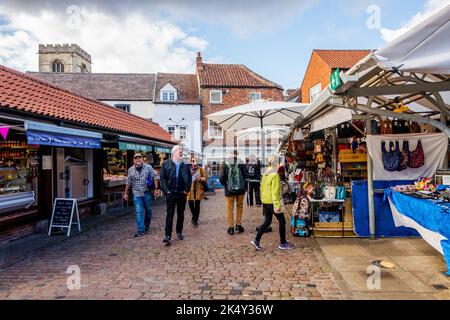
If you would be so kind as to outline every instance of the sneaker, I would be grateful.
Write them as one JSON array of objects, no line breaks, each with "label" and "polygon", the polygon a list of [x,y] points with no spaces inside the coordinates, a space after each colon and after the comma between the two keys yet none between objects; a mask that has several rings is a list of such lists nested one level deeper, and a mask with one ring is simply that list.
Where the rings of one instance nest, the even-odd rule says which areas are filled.
[{"label": "sneaker", "polygon": [[289,243],[284,243],[286,244],[280,244],[279,249],[282,250],[291,250],[295,248],[293,244]]},{"label": "sneaker", "polygon": [[167,244],[165,245],[170,245],[171,243],[171,237],[170,236],[166,236],[163,241],[163,243]]},{"label": "sneaker", "polygon": [[261,251],[262,249],[258,241],[254,240],[252,240],[251,243],[255,248],[257,251]]},{"label": "sneaker", "polygon": [[141,237],[145,234],[143,232],[139,232],[134,235],[135,238],[140,237]]},{"label": "sneaker", "polygon": [[228,228],[227,233],[230,235],[234,235],[234,228]]},{"label": "sneaker", "polygon": [[198,228],[198,224],[196,221],[194,224],[193,222],[193,227],[196,228]]},{"label": "sneaker", "polygon": [[184,236],[180,233],[178,233],[177,236],[178,240],[183,240],[184,238]]},{"label": "sneaker", "polygon": [[240,225],[236,225],[235,232],[238,233],[242,233],[244,232],[244,228]]}]

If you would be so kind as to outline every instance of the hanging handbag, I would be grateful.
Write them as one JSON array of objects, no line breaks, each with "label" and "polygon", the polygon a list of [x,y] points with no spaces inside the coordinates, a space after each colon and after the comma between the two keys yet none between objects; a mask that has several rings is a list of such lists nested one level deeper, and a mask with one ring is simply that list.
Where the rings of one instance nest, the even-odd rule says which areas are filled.
[{"label": "hanging handbag", "polygon": [[382,135],[387,134],[392,134],[392,122],[388,120],[385,120],[381,122],[381,133]]},{"label": "hanging handbag", "polygon": [[322,190],[318,184],[316,183],[313,188],[312,193],[312,198],[316,200],[322,200],[324,197]]},{"label": "hanging handbag", "polygon": [[[401,158],[397,171],[402,171],[407,169],[408,168],[409,160],[409,153],[410,155],[409,146],[409,142],[405,140],[404,142],[403,140],[403,148],[401,154],[400,152]],[[397,141],[396,143],[398,143]]]},{"label": "hanging handbag", "polygon": [[371,120],[371,133],[372,135],[376,135],[380,134],[381,129],[379,123],[375,120]]},{"label": "hanging handbag", "polygon": [[410,129],[410,133],[419,133],[421,132],[420,125],[416,122],[411,122],[409,127]]},{"label": "hanging handbag", "polygon": [[400,163],[401,158],[399,149],[399,145],[397,141],[396,146],[396,147],[394,151],[392,151],[394,144],[393,142],[390,142],[389,151],[386,150],[386,145],[385,141],[381,141],[382,154],[383,166],[386,171],[392,172],[397,171],[398,168]]},{"label": "hanging handbag", "polygon": [[336,197],[335,195],[336,200],[345,200],[347,195],[346,194],[347,192],[345,187],[343,186],[337,186],[336,189]]},{"label": "hanging handbag", "polygon": [[326,186],[324,192],[324,198],[328,200],[335,200],[336,198],[336,187],[334,186]]},{"label": "hanging handbag", "polygon": [[412,168],[419,168],[425,165],[425,157],[423,149],[421,140],[419,140],[418,143],[416,150],[409,153],[409,167]]}]

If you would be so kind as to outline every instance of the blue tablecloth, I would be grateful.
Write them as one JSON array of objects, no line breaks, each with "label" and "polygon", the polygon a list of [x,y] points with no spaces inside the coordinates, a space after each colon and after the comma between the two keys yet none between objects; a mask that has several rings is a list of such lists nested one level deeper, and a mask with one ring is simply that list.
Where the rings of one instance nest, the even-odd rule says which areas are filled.
[{"label": "blue tablecloth", "polygon": [[450,204],[432,200],[420,199],[387,189],[385,192],[385,196],[389,197],[393,204],[399,212],[413,220],[424,228],[440,234],[449,240],[442,240],[441,245],[444,252],[444,256],[448,267],[450,264]]}]

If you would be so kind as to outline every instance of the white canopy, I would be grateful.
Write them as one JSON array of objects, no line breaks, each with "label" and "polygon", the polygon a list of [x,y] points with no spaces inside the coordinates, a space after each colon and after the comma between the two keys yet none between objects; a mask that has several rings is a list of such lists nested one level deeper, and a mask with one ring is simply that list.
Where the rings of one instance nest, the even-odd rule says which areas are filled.
[{"label": "white canopy", "polygon": [[306,108],[306,104],[282,102],[276,101],[257,100],[251,103],[228,109],[209,115],[207,117],[221,126],[224,130],[237,129],[245,129],[257,127],[263,128],[264,126],[277,125],[291,125],[297,117],[301,115],[302,111]]}]

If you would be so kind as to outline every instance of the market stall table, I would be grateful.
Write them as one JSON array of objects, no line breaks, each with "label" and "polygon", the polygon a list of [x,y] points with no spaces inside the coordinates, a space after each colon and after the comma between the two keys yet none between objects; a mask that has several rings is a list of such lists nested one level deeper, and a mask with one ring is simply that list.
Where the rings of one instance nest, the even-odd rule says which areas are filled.
[{"label": "market stall table", "polygon": [[447,275],[450,276],[448,268],[450,261],[450,243],[448,239],[450,238],[450,203],[446,203],[438,200],[419,199],[409,195],[394,191],[390,189],[385,189],[385,197],[389,199],[394,219],[396,226],[404,226],[416,229],[424,239],[426,241],[443,255],[447,265]]}]

